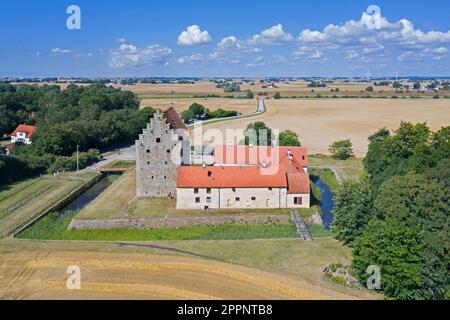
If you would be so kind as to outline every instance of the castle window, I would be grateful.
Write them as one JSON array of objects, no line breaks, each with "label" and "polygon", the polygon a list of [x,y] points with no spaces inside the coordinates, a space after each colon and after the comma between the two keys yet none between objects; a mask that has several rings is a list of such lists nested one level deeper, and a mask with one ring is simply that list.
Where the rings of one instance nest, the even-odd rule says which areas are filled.
[{"label": "castle window", "polygon": [[252,201],[256,201],[256,197],[252,197],[251,199]]},{"label": "castle window", "polygon": [[305,156],[302,156],[302,160],[305,160]]},{"label": "castle window", "polygon": [[272,191],[274,189],[270,187],[270,188],[267,189],[270,191]]},{"label": "castle window", "polygon": [[302,197],[295,197],[294,200],[294,204],[297,205],[302,205]]},{"label": "castle window", "polygon": [[197,188],[194,189],[194,194],[199,194],[199,189]]},{"label": "castle window", "polygon": [[179,136],[179,141],[183,141],[183,137],[181,136]]},{"label": "castle window", "polygon": [[156,141],[156,143],[161,143],[161,138],[157,138]]},{"label": "castle window", "polygon": [[207,188],[207,194],[211,194],[211,188]]},{"label": "castle window", "polygon": [[147,149],[146,152],[148,155],[150,153],[150,149]]},{"label": "castle window", "polygon": [[212,202],[212,198],[211,197],[207,197],[206,200],[207,203],[211,203]]},{"label": "castle window", "polygon": [[240,197],[236,197],[235,200],[237,202],[241,201],[240,200]]},{"label": "castle window", "polygon": [[232,188],[232,191],[235,192],[236,192],[236,188]]},{"label": "castle window", "polygon": [[167,151],[167,154],[170,154],[171,152],[171,150],[169,148]]},{"label": "castle window", "polygon": [[199,204],[200,202],[200,197],[196,197],[195,199],[195,203]]}]

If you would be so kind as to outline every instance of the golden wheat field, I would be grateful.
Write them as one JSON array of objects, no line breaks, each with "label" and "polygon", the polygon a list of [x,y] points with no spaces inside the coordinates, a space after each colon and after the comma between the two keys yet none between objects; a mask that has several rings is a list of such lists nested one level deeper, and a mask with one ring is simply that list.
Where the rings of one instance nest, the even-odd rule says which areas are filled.
[{"label": "golden wheat field", "polygon": [[219,129],[225,134],[225,129],[236,129],[245,128],[250,122],[263,121],[272,129],[291,130],[298,134],[303,145],[308,148],[310,154],[328,154],[328,145],[334,141],[344,139],[350,139],[354,147],[355,155],[361,157],[366,154],[368,144],[367,137],[383,127],[393,130],[397,128],[402,121],[410,121],[414,123],[425,122],[435,131],[450,124],[450,100],[392,99],[283,99],[266,101],[267,113],[258,116],[216,123],[204,126],[204,129],[213,128]]},{"label": "golden wheat field", "polygon": [[[231,264],[188,257],[164,256],[144,254],[126,254],[110,253],[50,251],[21,251],[1,254],[0,299],[177,299],[315,299],[355,299],[354,296],[334,291],[305,282],[284,277],[263,271]],[[67,290],[67,267],[74,265],[79,266],[81,273],[81,290]]]}]

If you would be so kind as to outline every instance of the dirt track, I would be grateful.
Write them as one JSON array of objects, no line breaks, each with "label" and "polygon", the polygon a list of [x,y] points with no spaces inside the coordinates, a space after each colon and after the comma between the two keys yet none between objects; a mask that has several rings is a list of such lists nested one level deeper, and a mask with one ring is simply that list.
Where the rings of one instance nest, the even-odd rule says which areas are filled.
[{"label": "dirt track", "polygon": [[[302,282],[258,270],[197,258],[149,255],[139,254],[97,253],[91,252],[19,251],[0,255],[0,299],[315,299],[354,299],[354,297]],[[70,290],[66,289],[67,269],[71,265],[78,265],[81,269],[81,290]]]}]

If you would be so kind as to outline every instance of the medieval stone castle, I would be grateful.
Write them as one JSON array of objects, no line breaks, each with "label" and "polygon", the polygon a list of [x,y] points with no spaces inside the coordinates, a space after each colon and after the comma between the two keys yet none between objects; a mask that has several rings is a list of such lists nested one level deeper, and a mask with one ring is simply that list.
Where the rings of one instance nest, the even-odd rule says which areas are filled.
[{"label": "medieval stone castle", "polygon": [[147,127],[140,136],[136,144],[137,161],[136,162],[136,191],[137,197],[150,197],[154,198],[173,197],[176,195],[177,182],[177,168],[182,165],[186,165],[190,164],[190,143],[189,132],[183,121],[174,109],[171,108],[162,113],[156,112]]},{"label": "medieval stone castle", "polygon": [[[221,209],[310,208],[310,192],[307,149],[299,147],[224,146],[216,145],[212,153],[213,165],[193,165],[191,159],[191,144],[189,130],[173,107],[166,111],[156,113],[136,142],[137,161],[136,166],[136,189],[137,197],[164,198],[177,198],[177,209],[200,210]],[[275,173],[270,173],[272,168],[276,168]]]}]

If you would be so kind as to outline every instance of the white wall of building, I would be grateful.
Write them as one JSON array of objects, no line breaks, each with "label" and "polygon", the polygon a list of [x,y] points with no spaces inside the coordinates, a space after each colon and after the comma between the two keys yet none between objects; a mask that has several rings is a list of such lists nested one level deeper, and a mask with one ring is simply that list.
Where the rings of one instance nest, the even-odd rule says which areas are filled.
[{"label": "white wall of building", "polygon": [[[310,208],[310,194],[288,194],[287,197],[287,207],[290,208]],[[299,198],[301,199],[300,204],[295,204],[295,198]]]},{"label": "white wall of building", "polygon": [[26,137],[26,133],[20,132],[19,133],[18,131],[17,136],[11,136],[11,143],[21,142],[28,145],[31,144],[31,140],[30,139]]},{"label": "white wall of building", "polygon": [[[259,209],[282,208],[310,208],[310,198],[309,194],[293,195],[287,193],[287,188],[223,188],[222,189],[214,188],[210,190],[202,188],[197,189],[191,188],[177,188],[177,209],[186,210],[222,209]],[[294,204],[294,197],[302,198],[301,204]]]}]

